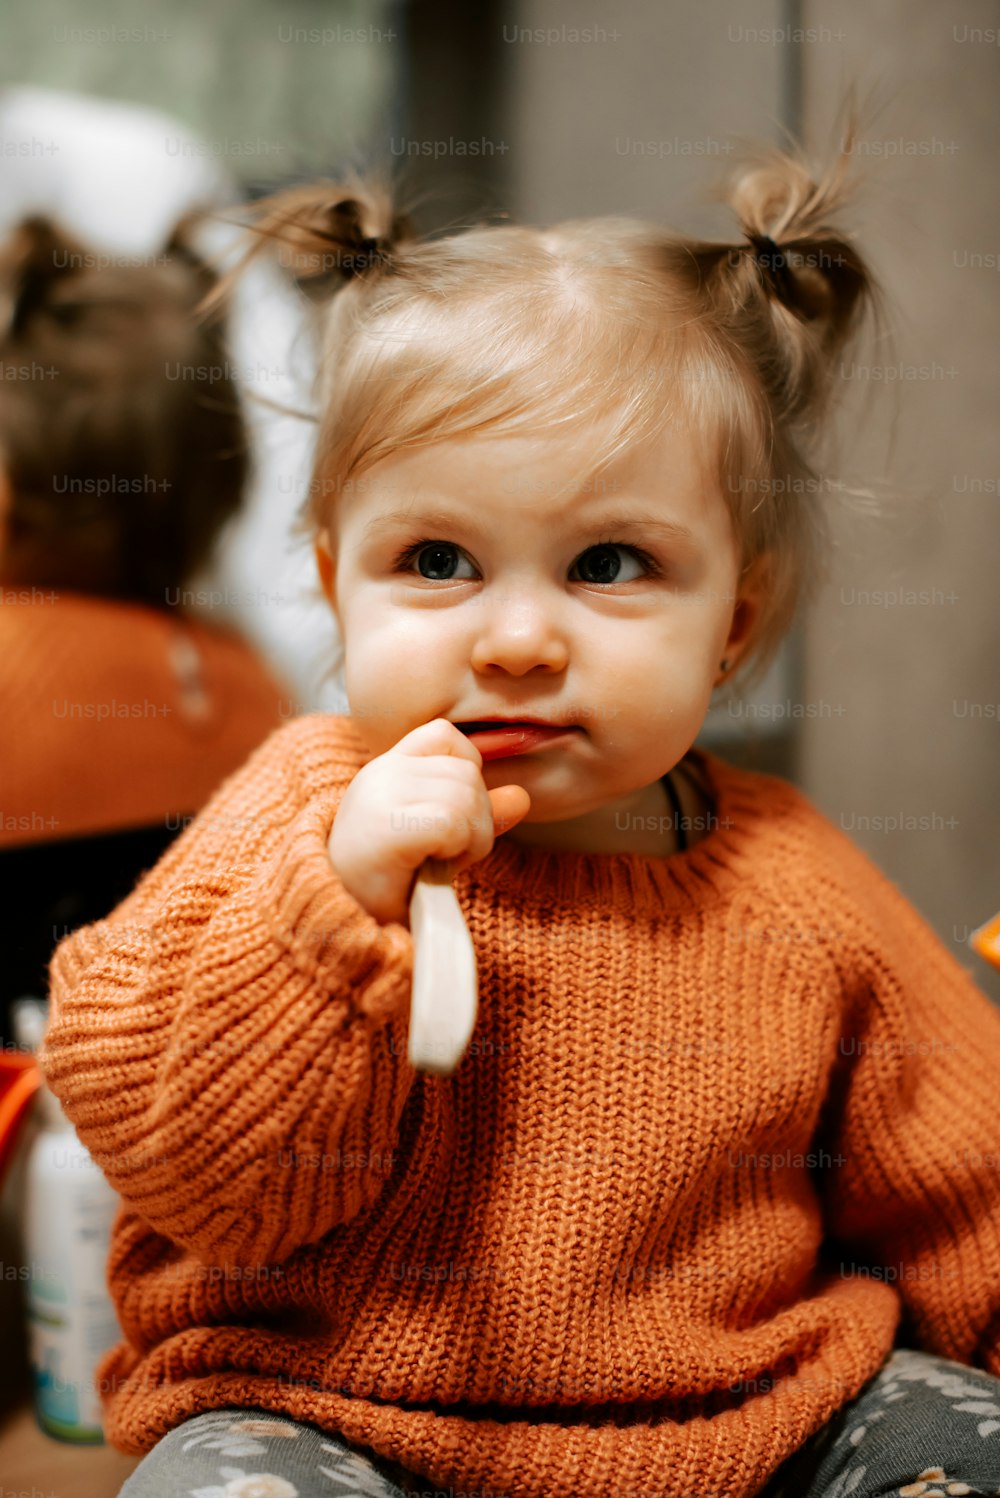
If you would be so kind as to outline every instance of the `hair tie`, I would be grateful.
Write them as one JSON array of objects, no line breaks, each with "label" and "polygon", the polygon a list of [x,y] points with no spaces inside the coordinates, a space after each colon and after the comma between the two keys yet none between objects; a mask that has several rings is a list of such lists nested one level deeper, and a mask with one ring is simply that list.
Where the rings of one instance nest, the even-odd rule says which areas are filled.
[{"label": "hair tie", "polygon": [[794,280],[789,269],[787,257],[773,239],[765,235],[747,235],[756,253],[756,262],[760,267],[773,288],[779,300],[791,307],[796,302],[796,290]]},{"label": "hair tie", "polygon": [[383,263],[388,257],[388,242],[382,238],[369,237],[361,239],[356,249],[348,254],[347,261],[353,274],[362,274],[369,270],[375,263]]}]

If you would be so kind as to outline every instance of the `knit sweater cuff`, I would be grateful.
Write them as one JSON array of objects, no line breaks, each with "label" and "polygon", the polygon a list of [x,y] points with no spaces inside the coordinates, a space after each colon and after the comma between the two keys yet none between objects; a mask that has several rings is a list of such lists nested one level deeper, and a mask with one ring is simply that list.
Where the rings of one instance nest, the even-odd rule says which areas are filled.
[{"label": "knit sweater cuff", "polygon": [[412,981],[412,936],[407,928],[396,922],[381,925],[345,890],[333,867],[326,847],[336,806],[327,799],[307,806],[294,819],[273,858],[261,870],[257,884],[257,907],[270,932],[286,949],[298,969],[318,986],[349,998],[353,1011],[384,1022],[408,1004]]}]

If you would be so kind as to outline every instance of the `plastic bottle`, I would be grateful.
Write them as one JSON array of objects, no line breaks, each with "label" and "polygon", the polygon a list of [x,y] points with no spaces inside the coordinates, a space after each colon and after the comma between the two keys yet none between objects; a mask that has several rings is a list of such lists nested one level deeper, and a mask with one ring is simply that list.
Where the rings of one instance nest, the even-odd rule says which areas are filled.
[{"label": "plastic bottle", "polygon": [[[69,1442],[98,1444],[104,1441],[100,1401],[95,1381],[96,1365],[105,1352],[122,1338],[106,1278],[111,1228],[120,1199],[82,1144],[54,1094],[43,1084],[35,1095],[37,1131],[29,1147],[25,1170],[24,1239],[24,1274],[36,1421],[46,1433]],[[17,1044],[36,1050],[44,1033],[46,1004],[38,1000],[19,1000],[12,1008]]]}]

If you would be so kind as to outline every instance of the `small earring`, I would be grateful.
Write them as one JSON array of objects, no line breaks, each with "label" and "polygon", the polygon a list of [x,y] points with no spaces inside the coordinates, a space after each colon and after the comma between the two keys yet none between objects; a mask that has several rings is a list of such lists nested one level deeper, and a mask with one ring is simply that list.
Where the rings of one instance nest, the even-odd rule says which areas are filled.
[{"label": "small earring", "polygon": [[727,672],[730,668],[731,662],[730,658],[724,658],[720,664],[720,668],[723,672]]}]

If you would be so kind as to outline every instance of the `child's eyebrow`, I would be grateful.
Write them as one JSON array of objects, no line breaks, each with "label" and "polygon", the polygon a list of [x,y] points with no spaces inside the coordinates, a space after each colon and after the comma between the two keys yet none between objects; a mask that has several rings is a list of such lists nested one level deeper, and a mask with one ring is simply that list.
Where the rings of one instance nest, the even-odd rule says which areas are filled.
[{"label": "child's eyebrow", "polygon": [[661,515],[628,509],[622,509],[615,511],[606,511],[593,520],[581,520],[581,524],[589,528],[599,523],[601,529],[611,526],[618,530],[637,529],[645,529],[658,531],[666,538],[694,543],[698,539],[694,531],[688,526],[678,521],[663,518]]},{"label": "child's eyebrow", "polygon": [[[591,518],[581,513],[573,518],[574,527],[580,531],[613,528],[620,532],[630,530],[656,530],[666,539],[694,544],[698,539],[694,531],[684,523],[664,518],[658,514],[630,509],[620,508],[613,511],[603,511]],[[383,529],[407,526],[429,529],[445,529],[460,524],[474,531],[482,531],[481,521],[471,514],[459,514],[445,509],[434,508],[430,509],[396,509],[384,512],[367,522],[363,530],[363,536],[366,540]]]}]

